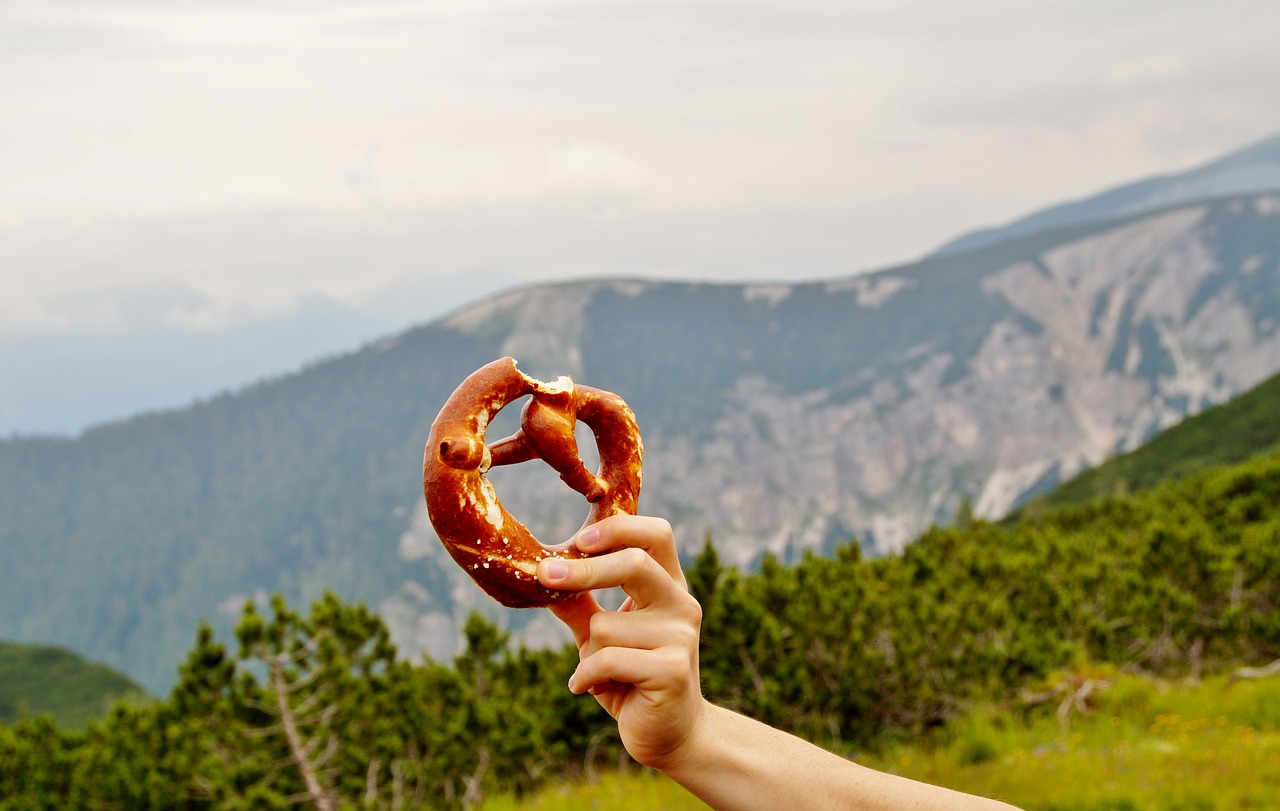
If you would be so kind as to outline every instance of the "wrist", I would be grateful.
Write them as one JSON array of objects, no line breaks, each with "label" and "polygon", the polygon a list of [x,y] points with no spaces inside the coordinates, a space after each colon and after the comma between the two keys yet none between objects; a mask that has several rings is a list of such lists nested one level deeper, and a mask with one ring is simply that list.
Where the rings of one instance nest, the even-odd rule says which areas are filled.
[{"label": "wrist", "polygon": [[718,753],[720,747],[726,743],[724,725],[721,717],[731,712],[699,697],[684,739],[676,746],[672,748],[660,762],[651,765],[675,781],[689,788],[690,780],[714,767],[718,759],[722,759],[723,755]]},{"label": "wrist", "polygon": [[662,757],[646,764],[682,784],[681,775],[696,772],[706,763],[711,753],[716,737],[714,730],[716,723],[715,714],[721,710],[700,695],[689,711],[690,720],[685,726],[685,735],[664,753]]},{"label": "wrist", "polygon": [[662,772],[713,808],[725,810],[793,807],[803,809],[812,798],[796,797],[793,782],[797,770],[786,763],[793,760],[812,763],[816,752],[826,764],[826,758],[836,759],[835,755],[734,711],[704,701],[695,723],[681,748],[673,751]]}]

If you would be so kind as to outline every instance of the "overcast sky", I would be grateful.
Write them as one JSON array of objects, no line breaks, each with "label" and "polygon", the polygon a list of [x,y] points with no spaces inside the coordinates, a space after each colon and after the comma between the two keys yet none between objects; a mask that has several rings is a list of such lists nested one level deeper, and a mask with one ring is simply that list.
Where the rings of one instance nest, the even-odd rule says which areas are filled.
[{"label": "overcast sky", "polygon": [[179,329],[214,330],[280,315],[319,295],[406,326],[514,284],[568,277],[617,275],[720,279],[800,279],[851,273],[914,259],[959,233],[1147,175],[1185,169],[1280,131],[1280,4],[1272,0],[846,0],[463,0],[327,2],[318,0],[0,0],[0,332],[118,328],[132,313]]}]

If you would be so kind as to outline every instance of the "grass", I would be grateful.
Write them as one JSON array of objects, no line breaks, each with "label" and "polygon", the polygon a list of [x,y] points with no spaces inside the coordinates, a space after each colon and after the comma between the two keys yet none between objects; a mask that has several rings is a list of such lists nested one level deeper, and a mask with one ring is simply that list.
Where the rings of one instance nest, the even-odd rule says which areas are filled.
[{"label": "grass", "polygon": [[[877,754],[854,754],[858,761],[875,768],[973,793],[1000,798],[1029,811],[1207,811],[1280,808],[1280,678],[1232,682],[1221,676],[1192,684],[1155,681],[1131,674],[1110,678],[1110,686],[1095,693],[1093,705],[1060,721],[1054,706],[1023,715],[980,708],[951,724],[943,735],[925,745],[894,745]],[[543,811],[705,809],[704,805],[660,774],[636,771],[605,776],[589,785],[553,787],[521,802],[498,797],[482,806],[487,811]]]},{"label": "grass", "polygon": [[607,774],[589,784],[565,785],[550,788],[522,801],[507,797],[498,797],[485,802],[481,807],[483,811],[652,811],[656,809],[679,811],[697,809],[705,811],[708,807],[672,781],[657,773],[648,770]]},{"label": "grass", "polygon": [[1015,722],[995,713],[975,713],[955,725],[946,744],[932,748],[898,747],[868,765],[974,793],[1003,798],[1030,811],[1123,811],[1127,809],[1166,809],[1170,811],[1218,811],[1280,807],[1280,681],[1231,683],[1220,677],[1198,685],[1170,685],[1127,675],[1116,678],[1086,715],[1074,715],[1064,724],[1053,714]]}]

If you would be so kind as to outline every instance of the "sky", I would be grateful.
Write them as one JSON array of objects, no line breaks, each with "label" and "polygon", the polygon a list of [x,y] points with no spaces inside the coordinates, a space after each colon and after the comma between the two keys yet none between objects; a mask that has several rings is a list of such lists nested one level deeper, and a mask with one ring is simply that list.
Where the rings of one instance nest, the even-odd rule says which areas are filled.
[{"label": "sky", "polygon": [[[1272,0],[680,0],[362,0],[0,0],[0,387],[0,430],[76,430],[75,420],[40,423],[36,367],[58,370],[30,347],[47,345],[96,367],[125,362],[103,347],[138,353],[128,336],[227,353],[227,337],[294,319],[293,354],[226,371],[243,379],[421,322],[514,286],[568,278],[639,277],[738,281],[829,278],[912,261],[959,234],[1149,175],[1181,171],[1280,132],[1280,5]],[[5,410],[20,386],[36,404]],[[116,411],[149,405],[142,393]],[[25,363],[27,378],[3,374]]]}]

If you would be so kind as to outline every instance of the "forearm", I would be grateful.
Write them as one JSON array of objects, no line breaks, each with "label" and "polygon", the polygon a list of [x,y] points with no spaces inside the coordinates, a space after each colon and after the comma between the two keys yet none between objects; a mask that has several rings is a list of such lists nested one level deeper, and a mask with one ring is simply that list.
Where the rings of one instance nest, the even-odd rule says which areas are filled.
[{"label": "forearm", "polygon": [[669,763],[663,764],[662,771],[712,807],[719,810],[779,808],[795,811],[838,809],[845,811],[901,811],[905,809],[954,809],[958,811],[997,811],[1011,806],[865,768],[803,740],[723,708],[706,703],[694,732]]},{"label": "forearm", "polygon": [[948,811],[1010,811],[1010,806],[867,769],[793,736],[707,702],[699,689],[698,642],[702,613],[698,604],[688,593],[669,523],[659,519],[617,514],[585,529],[573,540],[576,547],[592,556],[573,560],[550,558],[539,564],[539,580],[549,588],[587,590],[621,586],[629,597],[618,612],[605,612],[589,594],[552,607],[573,633],[581,658],[568,686],[575,694],[589,691],[616,720],[626,750],[640,763],[659,769],[719,811],[782,809],[786,811],[908,811],[926,809]]}]

